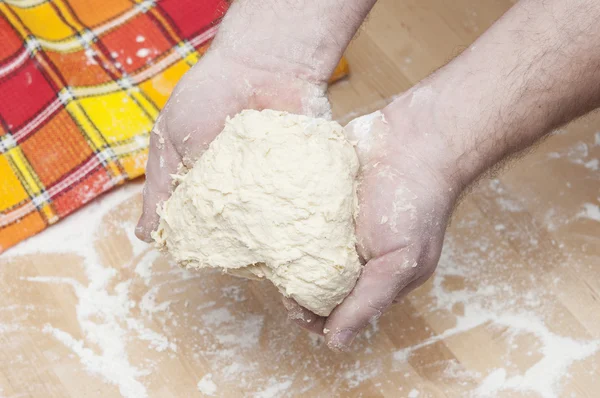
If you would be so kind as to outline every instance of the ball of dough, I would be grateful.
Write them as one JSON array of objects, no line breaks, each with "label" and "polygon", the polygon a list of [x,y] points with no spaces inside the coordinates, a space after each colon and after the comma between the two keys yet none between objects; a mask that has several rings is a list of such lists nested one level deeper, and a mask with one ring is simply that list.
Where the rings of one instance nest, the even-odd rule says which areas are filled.
[{"label": "ball of dough", "polygon": [[327,316],[352,290],[362,268],[355,248],[354,217],[356,206],[356,180],[358,161],[354,148],[345,138],[342,127],[336,122],[270,110],[245,110],[226,122],[224,129],[187,174],[182,177],[169,200],[158,211],[162,221],[153,236],[158,244],[167,249],[179,264],[188,268],[216,267],[237,276],[266,278],[273,282],[282,293],[318,315]]}]

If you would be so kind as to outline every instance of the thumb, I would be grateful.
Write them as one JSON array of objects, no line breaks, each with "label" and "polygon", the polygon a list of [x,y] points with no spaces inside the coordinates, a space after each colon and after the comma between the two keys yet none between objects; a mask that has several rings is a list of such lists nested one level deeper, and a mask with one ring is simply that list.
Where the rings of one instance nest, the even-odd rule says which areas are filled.
[{"label": "thumb", "polygon": [[173,147],[169,140],[164,137],[161,128],[161,119],[159,119],[156,124],[151,134],[150,143],[150,147],[146,169],[146,180],[143,192],[143,210],[135,231],[137,237],[142,240],[148,242],[152,242],[151,233],[158,227],[159,219],[156,208],[169,198],[172,190],[172,180],[171,175],[176,173],[181,159]]},{"label": "thumb", "polygon": [[373,153],[377,153],[376,143],[382,141],[380,135],[389,133],[389,127],[382,112],[378,111],[365,115],[352,120],[343,128],[347,139],[354,144],[361,163],[364,164],[368,162]]},{"label": "thumb", "polygon": [[389,253],[383,256],[370,260],[365,266],[362,274],[352,292],[332,313],[325,324],[327,347],[337,351],[347,351],[356,336],[372,319],[376,319],[390,306],[401,291],[417,278],[417,272],[416,263],[408,248],[404,248]]}]

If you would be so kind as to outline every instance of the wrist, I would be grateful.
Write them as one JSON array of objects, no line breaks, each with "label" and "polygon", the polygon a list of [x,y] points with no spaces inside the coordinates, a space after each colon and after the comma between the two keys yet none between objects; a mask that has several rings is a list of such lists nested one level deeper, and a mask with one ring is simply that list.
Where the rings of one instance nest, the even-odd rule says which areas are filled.
[{"label": "wrist", "polygon": [[440,187],[440,191],[446,193],[451,201],[457,198],[468,184],[466,182],[471,171],[465,169],[459,160],[461,151],[454,143],[449,143],[449,136],[453,136],[448,130],[449,121],[444,121],[439,109],[439,88],[433,85],[429,79],[418,84],[399,96],[387,106],[382,111],[394,136],[394,143],[393,156],[398,157],[399,161],[412,163],[421,172],[426,172],[434,177],[436,187]]},{"label": "wrist", "polygon": [[349,0],[342,2],[335,0],[309,0],[282,2],[278,0],[237,0],[230,8],[223,21],[212,47],[225,56],[252,68],[290,75],[318,84],[327,82],[333,72],[349,42],[376,0]]},{"label": "wrist", "polygon": [[578,14],[566,14],[570,3],[555,1],[548,3],[520,1],[463,53],[416,87],[429,87],[432,92],[429,108],[430,120],[419,119],[438,134],[443,150],[438,156],[445,161],[443,168],[462,186],[467,186],[492,167],[513,154],[525,149],[551,130],[599,106],[598,83],[600,76],[597,66],[598,58],[597,24],[575,24],[574,20],[596,20],[598,7],[576,8]]},{"label": "wrist", "polygon": [[316,85],[326,84],[334,70],[341,56],[333,51],[320,50],[318,55],[314,47],[299,45],[295,46],[293,55],[283,44],[265,48],[251,44],[254,40],[247,38],[246,44],[233,46],[226,44],[221,44],[211,48],[211,52],[218,53],[220,57],[245,68],[264,72],[278,78],[297,78]]},{"label": "wrist", "polygon": [[511,111],[511,94],[502,90],[503,85],[501,81],[494,81],[494,77],[485,72],[469,66],[469,61],[459,57],[403,94],[388,106],[393,114],[400,115],[404,118],[409,141],[425,154],[432,168],[446,180],[448,185],[460,193],[483,173],[513,150],[506,137],[516,136],[519,132],[536,129],[538,126],[525,120],[518,112]]},{"label": "wrist", "polygon": [[257,68],[240,62],[236,59],[223,54],[217,49],[212,48],[202,58],[184,77],[178,85],[177,93],[185,92],[192,98],[196,98],[199,94],[200,88],[208,86],[213,87],[216,91],[209,90],[202,94],[210,106],[222,106],[218,101],[213,104],[213,95],[217,100],[221,94],[229,93],[228,100],[229,106],[238,110],[247,109],[273,109],[322,118],[331,119],[331,109],[327,96],[327,83],[315,83],[293,74],[288,70],[283,70],[273,65],[269,70]]}]

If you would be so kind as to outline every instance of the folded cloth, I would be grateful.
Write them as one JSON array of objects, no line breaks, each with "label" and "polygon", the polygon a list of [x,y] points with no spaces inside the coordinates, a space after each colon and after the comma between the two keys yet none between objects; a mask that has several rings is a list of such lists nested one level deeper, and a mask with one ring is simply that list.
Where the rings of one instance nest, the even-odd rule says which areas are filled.
[{"label": "folded cloth", "polygon": [[[149,133],[158,114],[178,80],[205,52],[227,7],[227,0],[0,0],[0,252],[56,222],[107,190],[143,174],[147,156]],[[339,79],[348,72],[347,63],[342,61],[332,79]]]}]

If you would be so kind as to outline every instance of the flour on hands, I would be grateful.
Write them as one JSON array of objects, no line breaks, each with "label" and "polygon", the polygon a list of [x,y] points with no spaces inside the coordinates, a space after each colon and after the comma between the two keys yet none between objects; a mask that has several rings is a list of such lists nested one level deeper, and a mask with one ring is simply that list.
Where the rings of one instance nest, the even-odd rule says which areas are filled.
[{"label": "flour on hands", "polygon": [[267,278],[277,286],[281,293],[318,315],[327,316],[352,290],[362,270],[355,247],[356,242],[354,218],[357,209],[356,181],[359,165],[354,148],[345,138],[342,127],[336,122],[270,110],[246,110],[227,120],[223,130],[187,174],[177,177],[179,183],[171,196],[158,211],[161,218],[158,229],[152,235],[155,241],[169,252],[179,264],[188,268],[218,268],[236,276]]}]

